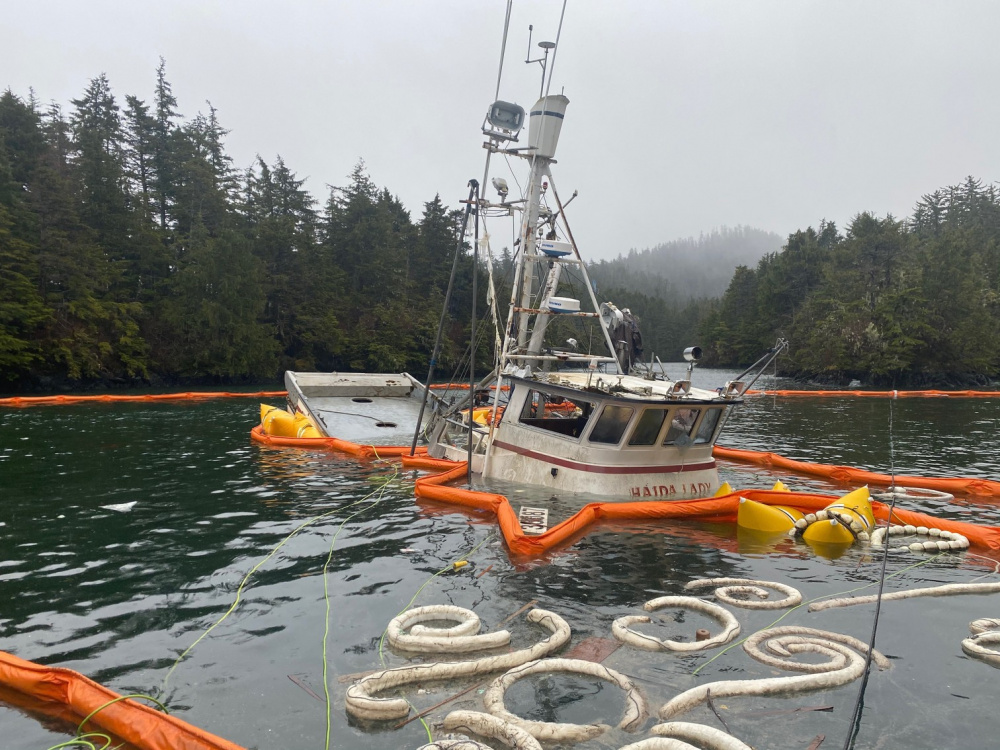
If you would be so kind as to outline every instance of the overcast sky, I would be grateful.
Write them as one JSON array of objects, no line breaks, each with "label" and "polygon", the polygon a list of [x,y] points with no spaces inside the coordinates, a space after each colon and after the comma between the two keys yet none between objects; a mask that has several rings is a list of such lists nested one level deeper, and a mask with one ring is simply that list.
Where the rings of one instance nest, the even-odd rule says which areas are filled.
[{"label": "overcast sky", "polygon": [[[842,225],[862,210],[906,216],[921,195],[970,175],[1000,181],[1000,2],[896,0],[856,1],[569,0],[551,89],[570,98],[554,175],[563,200],[576,189],[581,194],[567,212],[577,241],[586,257],[602,258],[728,225],[746,224],[784,234],[828,218]],[[151,100],[160,55],[185,118],[215,105],[237,166],[246,168],[258,153],[271,164],[279,153],[322,204],[329,184],[342,186],[357,161],[364,158],[373,181],[399,196],[415,217],[437,192],[452,207],[467,194],[467,179],[482,176],[484,155],[479,128],[494,96],[506,0],[289,0],[282,2],[203,0],[3,0],[0,27],[0,85],[26,97],[31,86],[43,103],[54,100],[68,107],[93,77],[105,72],[122,104],[127,93]],[[561,0],[515,0],[500,98],[529,107],[538,96],[540,66],[524,64],[528,23],[535,25],[533,42],[556,39]]]}]

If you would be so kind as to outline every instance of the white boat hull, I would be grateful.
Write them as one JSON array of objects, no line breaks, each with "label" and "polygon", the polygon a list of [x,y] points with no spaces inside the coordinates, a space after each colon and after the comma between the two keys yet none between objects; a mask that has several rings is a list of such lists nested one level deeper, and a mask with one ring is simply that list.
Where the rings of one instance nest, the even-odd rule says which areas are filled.
[{"label": "white boat hull", "polygon": [[572,459],[514,446],[495,439],[489,462],[485,469],[483,477],[542,486],[557,491],[572,492],[639,500],[677,500],[711,496],[719,488],[719,477],[714,459],[693,461],[685,464],[665,465],[639,463],[631,464],[603,464]]}]

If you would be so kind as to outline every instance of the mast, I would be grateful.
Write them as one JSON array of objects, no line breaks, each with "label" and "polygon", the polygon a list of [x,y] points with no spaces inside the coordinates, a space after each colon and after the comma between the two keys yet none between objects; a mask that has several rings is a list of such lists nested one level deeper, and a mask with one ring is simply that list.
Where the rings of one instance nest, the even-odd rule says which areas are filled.
[{"label": "mast", "polygon": [[[537,264],[533,257],[536,252],[535,232],[538,222],[541,193],[541,183],[548,166],[549,159],[536,156],[533,161],[528,183],[528,189],[520,234],[521,245],[520,268],[520,295],[519,308],[530,309],[533,295],[533,288]],[[522,350],[526,347],[528,340],[529,315],[521,315],[518,324],[517,346]]]},{"label": "mast", "polygon": [[[553,296],[558,286],[562,266],[557,262],[550,262],[543,282],[542,275],[545,267],[538,257],[537,239],[541,209],[541,198],[548,185],[544,180],[550,173],[566,109],[569,102],[568,98],[561,94],[542,96],[530,110],[529,129],[529,146],[531,165],[519,239],[521,248],[518,265],[518,283],[512,293],[511,312],[517,316],[517,329],[516,344],[511,338],[512,330],[508,328],[504,351],[504,365],[515,349],[526,354],[540,354],[548,320],[548,314],[533,312],[532,301],[535,297],[536,279],[538,284],[538,309],[543,309],[547,299]],[[533,365],[538,361],[529,359],[523,363]]]}]

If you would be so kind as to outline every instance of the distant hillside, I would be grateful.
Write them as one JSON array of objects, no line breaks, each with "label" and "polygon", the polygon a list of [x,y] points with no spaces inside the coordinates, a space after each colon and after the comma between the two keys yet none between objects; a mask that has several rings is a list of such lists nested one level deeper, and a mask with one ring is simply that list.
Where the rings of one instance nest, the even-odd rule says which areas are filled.
[{"label": "distant hillside", "polygon": [[674,303],[682,303],[693,299],[722,297],[732,279],[735,268],[740,265],[754,267],[765,254],[779,252],[785,240],[777,234],[750,227],[738,226],[734,228],[723,227],[708,234],[664,243],[642,251],[633,250],[611,261],[604,261],[590,265],[590,274],[600,289],[626,289],[652,297],[670,300]]}]

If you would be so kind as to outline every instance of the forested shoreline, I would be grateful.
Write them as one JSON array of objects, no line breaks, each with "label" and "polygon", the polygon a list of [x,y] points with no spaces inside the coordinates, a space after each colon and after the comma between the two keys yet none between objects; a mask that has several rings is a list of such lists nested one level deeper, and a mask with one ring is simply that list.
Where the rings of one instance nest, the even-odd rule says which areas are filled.
[{"label": "forested shoreline", "polygon": [[[280,157],[271,165],[261,159],[239,172],[224,149],[224,131],[214,108],[183,121],[161,60],[151,102],[129,95],[120,103],[104,75],[94,79],[68,112],[5,92],[0,98],[0,387],[7,392],[70,387],[274,382],[285,369],[420,371],[426,367],[438,325],[454,253],[456,218],[437,197],[428,200],[417,222],[390,191],[375,186],[359,161],[344,188],[333,188],[321,209]],[[467,341],[473,263],[467,253],[460,262],[440,362],[446,368]]]},{"label": "forested shoreline", "polygon": [[[62,390],[72,388],[275,383],[285,369],[425,372],[434,342],[454,254],[459,215],[434,196],[416,221],[389,189],[376,187],[359,161],[343,187],[332,188],[321,208],[282,158],[237,169],[224,147],[225,131],[214,108],[183,120],[161,60],[149,102],[129,94],[120,102],[104,75],[94,78],[68,111],[5,91],[0,103],[0,391]],[[1000,199],[996,187],[972,179],[923,197],[908,220],[861,213],[841,232],[831,221],[791,234],[782,250],[766,254],[754,267],[738,266],[721,300],[695,294],[702,287],[678,277],[676,260],[657,275],[655,250],[704,252],[706,240],[678,241],[616,262],[594,266],[601,298],[629,308],[641,318],[647,353],[672,361],[686,345],[702,345],[705,365],[740,367],[753,361],[780,336],[792,344],[778,372],[806,380],[905,385],[986,383],[1000,372]],[[471,253],[461,254],[437,370],[446,376],[467,350],[473,275]],[[758,229],[723,230],[722,240],[761,243],[772,241]],[[513,259],[504,248],[499,282],[501,307]],[[480,294],[479,320],[485,313],[485,294]]]},{"label": "forested shoreline", "polygon": [[880,218],[867,212],[857,215],[841,233],[832,221],[791,234],[782,251],[764,256],[755,268],[738,267],[726,293],[698,325],[707,365],[742,366],[783,336],[790,342],[789,355],[779,360],[779,374],[826,383],[845,384],[856,379],[867,385],[916,386],[988,384],[1000,373],[1000,190],[971,176],[962,183],[923,196],[908,219]]}]

